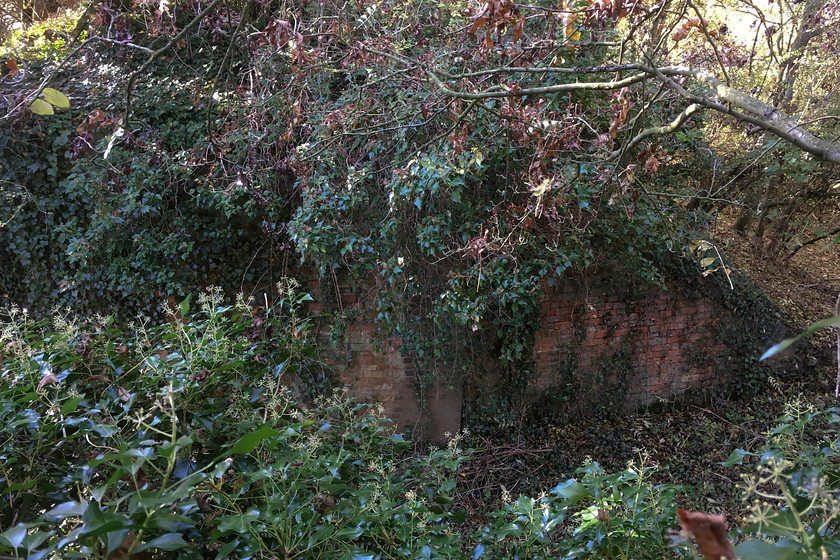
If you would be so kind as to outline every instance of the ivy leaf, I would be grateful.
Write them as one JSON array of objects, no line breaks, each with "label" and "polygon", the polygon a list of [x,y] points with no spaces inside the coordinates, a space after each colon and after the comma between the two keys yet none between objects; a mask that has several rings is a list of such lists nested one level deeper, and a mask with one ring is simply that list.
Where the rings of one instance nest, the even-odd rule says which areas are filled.
[{"label": "ivy leaf", "polygon": [[566,499],[570,506],[574,504],[590,495],[589,491],[584,486],[578,482],[571,479],[559,484],[552,489],[550,493],[560,495]]},{"label": "ivy leaf", "polygon": [[70,104],[69,99],[61,92],[52,88],[45,88],[42,93],[47,101],[51,104],[56,107],[63,108],[69,108]]},{"label": "ivy leaf", "polygon": [[242,437],[234,446],[230,452],[231,455],[244,454],[250,453],[260,441],[279,434],[279,432],[266,425],[262,425],[257,431]]},{"label": "ivy leaf", "polygon": [[80,402],[81,402],[82,398],[81,396],[75,396],[77,397],[72,397],[63,403],[61,407],[61,414],[66,415],[70,414],[76,411]]},{"label": "ivy leaf", "polygon": [[829,327],[836,327],[840,326],[840,314],[811,324],[806,331],[794,337],[785,340],[773,346],[769,349],[761,356],[760,360],[764,360],[784,350],[800,340],[811,335],[818,330]]},{"label": "ivy leaf", "polygon": [[788,545],[776,545],[757,539],[752,539],[743,542],[734,547],[737,558],[741,560],[763,560],[767,559],[780,560],[789,560],[802,557],[797,549]]},{"label": "ivy leaf", "polygon": [[189,312],[190,306],[190,296],[188,295],[184,300],[180,302],[179,306],[179,310],[182,318],[186,318]]},{"label": "ivy leaf", "polygon": [[72,517],[79,517],[84,514],[88,506],[87,502],[69,501],[58,505],[49,511],[43,514],[43,517],[49,521],[54,522],[60,521]]},{"label": "ivy leaf", "polygon": [[53,106],[47,102],[41,99],[34,99],[30,105],[30,109],[34,114],[41,115],[53,115],[54,113]]},{"label": "ivy leaf", "polygon": [[730,455],[727,460],[721,463],[723,466],[728,467],[732,466],[736,464],[742,464],[744,457],[749,456],[754,454],[742,449],[735,449]]}]

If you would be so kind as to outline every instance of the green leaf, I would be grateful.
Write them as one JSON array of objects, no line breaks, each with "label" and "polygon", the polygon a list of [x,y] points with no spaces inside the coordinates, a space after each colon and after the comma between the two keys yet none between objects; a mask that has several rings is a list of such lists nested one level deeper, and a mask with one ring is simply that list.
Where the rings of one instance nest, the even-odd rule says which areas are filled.
[{"label": "green leaf", "polygon": [[65,415],[73,413],[77,408],[82,399],[81,395],[80,396],[72,397],[63,403],[61,407],[61,414]]},{"label": "green leaf", "polygon": [[799,558],[803,558],[807,557],[791,546],[776,546],[770,543],[756,539],[752,539],[743,542],[734,547],[736,557],[740,560],[793,560]]},{"label": "green leaf", "polygon": [[43,515],[49,521],[54,522],[61,521],[67,518],[81,516],[86,510],[88,506],[87,502],[69,501],[58,505]]},{"label": "green leaf", "polygon": [[[16,492],[30,488],[37,484],[37,480],[32,479],[21,483],[11,484],[6,488],[2,490],[3,495],[4,494]],[[0,489],[2,489],[1,485]]]},{"label": "green leaf", "polygon": [[327,524],[324,524],[317,528],[315,532],[309,536],[307,547],[311,549],[333,536],[335,532],[335,526]]},{"label": "green leaf", "polygon": [[839,315],[816,322],[809,326],[807,330],[795,337],[787,339],[773,346],[769,349],[761,356],[760,360],[764,360],[786,349],[803,338],[811,335],[818,330],[829,327],[836,327],[840,326],[840,315]]},{"label": "green leaf", "polygon": [[23,541],[27,534],[27,529],[21,524],[18,525],[14,526],[0,534],[0,542],[3,542],[15,549],[22,547]]},{"label": "green leaf", "polygon": [[69,108],[70,104],[69,99],[61,92],[52,88],[45,88],[42,93],[47,101],[51,104],[56,107],[63,108]]},{"label": "green leaf", "polygon": [[180,302],[179,307],[180,314],[183,319],[188,315],[190,307],[190,296],[187,296],[184,300]]},{"label": "green leaf", "polygon": [[743,531],[758,534],[796,538],[798,531],[798,525],[795,517],[789,509],[784,511],[772,511],[767,514],[764,520],[746,527]]},{"label": "green leaf", "polygon": [[29,107],[31,111],[35,114],[40,115],[53,115],[54,113],[53,106],[45,101],[40,99],[36,99],[32,101]]},{"label": "green leaf", "polygon": [[167,533],[143,544],[137,547],[136,552],[140,552],[144,550],[156,548],[155,549],[170,551],[188,547],[190,544],[183,540],[183,536],[179,533]]},{"label": "green leaf", "polygon": [[335,533],[334,538],[340,540],[348,539],[353,540],[358,538],[363,532],[362,527],[346,527],[339,530]]},{"label": "green leaf", "polygon": [[216,560],[222,560],[228,556],[238,546],[240,541],[237,539],[235,539],[222,546],[216,556]]},{"label": "green leaf", "polygon": [[273,429],[266,425],[262,425],[257,431],[242,437],[233,447],[229,452],[231,455],[244,454],[250,453],[260,441],[278,435],[278,431]]},{"label": "green leaf", "polygon": [[726,460],[721,464],[726,467],[732,466],[736,464],[742,464],[744,457],[754,455],[754,454],[742,449],[735,449]]},{"label": "green leaf", "polygon": [[570,479],[555,486],[551,491],[552,494],[560,495],[568,501],[570,505],[574,504],[583,499],[590,496],[590,494],[586,488],[575,480]]}]

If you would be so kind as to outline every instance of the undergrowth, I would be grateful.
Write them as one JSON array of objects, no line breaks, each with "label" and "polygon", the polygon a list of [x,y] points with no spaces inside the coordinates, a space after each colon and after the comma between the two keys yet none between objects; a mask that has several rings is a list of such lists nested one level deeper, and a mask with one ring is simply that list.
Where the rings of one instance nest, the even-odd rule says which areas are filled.
[{"label": "undergrowth", "polygon": [[[734,537],[739,558],[806,558],[836,555],[837,501],[838,412],[805,400],[789,400],[771,432],[743,435],[767,419],[743,420],[706,410],[689,432],[668,418],[642,414],[615,427],[614,440],[636,442],[631,460],[619,453],[599,465],[595,448],[586,461],[571,432],[543,425],[545,439],[557,442],[550,455],[526,448],[544,464],[567,465],[570,471],[534,482],[531,491],[487,477],[484,482],[499,484],[498,500],[475,489],[476,473],[499,449],[469,447],[469,434],[457,434],[442,448],[420,450],[398,434],[378,407],[352,401],[343,391],[332,392],[319,362],[315,335],[294,282],[278,285],[278,299],[261,308],[242,300],[226,306],[218,289],[199,296],[197,311],[186,300],[168,312],[171,321],[155,327],[140,319],[124,332],[105,316],[81,322],[59,316],[49,322],[35,321],[19,308],[8,309],[0,327],[0,421],[4,426],[0,443],[0,554],[23,558],[431,558],[686,558],[695,554],[687,540],[693,529],[675,532],[678,506],[693,505],[720,511],[736,493],[747,500]],[[729,471],[726,489],[698,486],[677,465],[711,466],[713,460]],[[726,443],[709,457],[691,459],[701,430]],[[649,448],[650,437],[633,431],[635,424],[659,435],[660,449]],[[529,457],[508,446],[507,465]],[[599,426],[592,424],[578,439],[590,438]],[[569,454],[563,464],[556,455],[563,446]]]}]

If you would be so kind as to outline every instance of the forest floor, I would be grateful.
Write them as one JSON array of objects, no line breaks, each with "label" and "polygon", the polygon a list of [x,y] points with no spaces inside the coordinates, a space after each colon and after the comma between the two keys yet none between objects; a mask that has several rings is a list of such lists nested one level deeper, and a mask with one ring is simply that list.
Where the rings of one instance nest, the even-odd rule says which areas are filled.
[{"label": "forest floor", "polygon": [[[803,248],[788,260],[777,254],[771,254],[751,238],[744,239],[729,228],[720,228],[715,232],[719,248],[732,263],[732,267],[743,272],[759,287],[774,300],[790,319],[788,327],[795,331],[801,330],[813,322],[836,314],[835,306],[840,292],[840,246],[830,238]],[[815,335],[820,343],[832,344],[834,333],[825,329]]]}]

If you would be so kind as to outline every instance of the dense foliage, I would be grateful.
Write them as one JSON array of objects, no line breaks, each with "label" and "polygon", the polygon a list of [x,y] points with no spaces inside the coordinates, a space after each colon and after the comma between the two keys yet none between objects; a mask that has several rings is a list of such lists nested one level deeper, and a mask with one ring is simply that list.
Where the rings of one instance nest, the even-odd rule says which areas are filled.
[{"label": "dense foliage", "polygon": [[[653,481],[657,470],[644,460],[609,474],[592,462],[538,497],[504,495],[498,507],[475,508],[462,490],[475,454],[455,435],[447,448],[420,453],[392,431],[375,408],[332,395],[300,297],[284,277],[317,278],[339,326],[354,318],[340,303],[341,285],[374,293],[374,306],[363,310],[431,374],[481,375],[485,355],[503,365],[509,382],[499,400],[513,400],[529,374],[541,289],[561,277],[609,277],[619,284],[650,285],[697,263],[673,259],[694,254],[708,273],[731,276],[710,238],[722,226],[753,237],[757,251],[793,258],[801,247],[835,237],[840,90],[836,89],[839,3],[808,0],[761,9],[747,0],[725,4],[756,19],[746,39],[726,17],[687,1],[438,2],[433,0],[325,2],[227,1],[160,3],[103,0],[79,7],[67,17],[28,25],[59,2],[0,3],[3,27],[15,11],[27,17],[0,50],[0,299],[24,305],[0,314],[0,420],[5,424],[0,445],[0,553],[27,557],[454,558],[662,558],[688,555],[685,543],[669,547],[681,488]],[[763,447],[736,449],[726,465],[744,462],[756,536],[735,548],[743,559],[837,556],[837,412],[799,406],[780,419]],[[199,311],[191,312],[188,294],[210,284],[223,286],[202,296]],[[221,292],[253,294],[256,300],[223,307]],[[732,293],[739,309],[760,307],[740,286]],[[756,345],[748,333],[735,333],[729,342]],[[488,413],[511,412],[507,401]],[[51,323],[39,320],[65,308]]]},{"label": "dense foliage", "polygon": [[[314,340],[299,306],[306,299],[283,287],[284,298],[267,310],[246,305],[222,306],[218,291],[203,295],[196,313],[184,302],[164,327],[137,325],[126,333],[104,320],[80,325],[59,317],[51,323],[34,321],[15,308],[0,329],[0,419],[7,428],[0,443],[0,524],[0,553],[35,559],[48,557],[125,558],[445,558],[689,558],[688,535],[669,532],[675,526],[680,487],[653,483],[657,468],[643,459],[612,475],[591,462],[535,498],[504,492],[498,509],[469,507],[462,489],[474,451],[462,448],[463,434],[454,435],[444,448],[419,452],[394,431],[375,408],[326,391],[308,407],[299,398],[325,390],[324,383],[312,383]],[[792,402],[762,449],[735,449],[726,464],[732,466],[756,457],[745,473],[745,493],[753,521],[734,550],[744,559],[813,558],[838,555],[836,532],[840,515],[835,502],[838,410],[817,410],[800,400]]]},{"label": "dense foliage", "polygon": [[[825,220],[805,221],[816,204],[833,200],[834,168],[817,160],[832,160],[837,104],[829,72],[803,90],[796,78],[826,62],[819,54],[835,47],[836,3],[796,2],[765,14],[748,3],[737,6],[760,20],[751,49],[726,23],[724,11],[701,14],[693,3],[568,2],[520,6],[504,0],[482,4],[412,1],[381,5],[374,2],[165,4],[93,2],[76,20],[32,27],[6,46],[1,148],[0,285],[5,296],[39,313],[67,304],[77,312],[120,309],[124,318],[138,311],[154,314],[158,296],[181,299],[195,287],[213,283],[231,291],[264,294],[299,261],[319,272],[325,284],[376,287],[375,318],[384,332],[398,335],[431,372],[445,355],[449,370],[470,375],[476,356],[488,351],[513,371],[528,371],[535,316],[542,286],[560,276],[609,274],[622,283],[654,284],[662,280],[661,254],[687,252],[686,242],[709,236],[720,201],[743,210],[737,228],[746,232],[756,215],[759,240],[772,225],[772,244],[796,246],[832,235]],[[790,113],[806,106],[816,121],[793,132],[765,100]],[[489,348],[465,348],[456,342],[477,329],[489,334]],[[754,127],[746,130],[703,111],[732,114]],[[759,174],[762,159],[743,160],[749,154],[776,159]],[[754,84],[758,68],[778,78]],[[68,95],[70,110],[50,102]],[[824,94],[818,104],[802,96]]]}]

